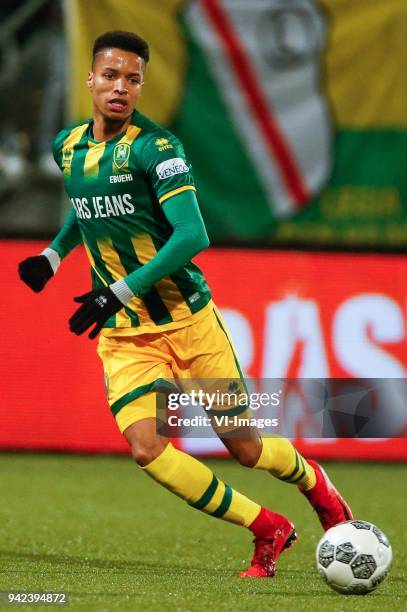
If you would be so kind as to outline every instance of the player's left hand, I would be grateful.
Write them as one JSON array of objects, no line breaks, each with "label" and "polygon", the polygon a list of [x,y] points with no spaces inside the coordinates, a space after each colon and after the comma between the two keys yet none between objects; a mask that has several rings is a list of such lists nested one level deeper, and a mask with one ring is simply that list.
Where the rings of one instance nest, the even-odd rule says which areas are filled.
[{"label": "player's left hand", "polygon": [[41,254],[41,255],[29,257],[19,263],[18,271],[21,280],[36,293],[41,292],[49,280],[55,275],[49,260],[45,255]]},{"label": "player's left hand", "polygon": [[123,303],[118,299],[109,287],[104,288],[91,291],[81,296],[75,297],[74,301],[82,304],[76,311],[69,320],[70,331],[78,335],[82,334],[93,325],[96,324],[88,336],[90,339],[94,339],[98,334],[106,321],[123,307]]}]

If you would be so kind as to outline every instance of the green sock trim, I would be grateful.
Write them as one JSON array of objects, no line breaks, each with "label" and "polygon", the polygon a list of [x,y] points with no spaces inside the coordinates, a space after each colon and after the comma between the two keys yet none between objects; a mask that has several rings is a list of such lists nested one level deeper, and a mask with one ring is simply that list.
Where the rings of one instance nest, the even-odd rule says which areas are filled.
[{"label": "green sock trim", "polygon": [[302,458],[300,456],[300,460],[302,465],[302,471],[300,475],[300,476],[295,479],[290,481],[293,485],[294,484],[302,479],[306,473],[306,469]]},{"label": "green sock trim", "polygon": [[296,450],[294,449],[295,454],[296,458],[296,462],[295,467],[289,475],[285,477],[281,477],[280,479],[284,481],[288,481],[295,476],[299,468],[299,456]]},{"label": "green sock trim", "polygon": [[225,484],[225,490],[223,498],[221,503],[218,509],[211,514],[215,517],[222,517],[228,510],[231,504],[232,498],[232,489],[229,485]]},{"label": "green sock trim", "polygon": [[213,478],[209,486],[201,497],[197,502],[191,502],[188,504],[197,509],[201,509],[205,507],[209,502],[212,498],[218,486],[219,482],[216,476],[213,474]]}]

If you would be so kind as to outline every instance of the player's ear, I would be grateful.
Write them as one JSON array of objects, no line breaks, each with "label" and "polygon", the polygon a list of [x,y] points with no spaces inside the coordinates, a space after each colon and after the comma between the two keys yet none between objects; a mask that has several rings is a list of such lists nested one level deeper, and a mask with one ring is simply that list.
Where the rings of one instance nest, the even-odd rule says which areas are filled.
[{"label": "player's ear", "polygon": [[93,71],[89,71],[87,79],[87,86],[91,91],[93,87],[94,78],[94,74]]}]

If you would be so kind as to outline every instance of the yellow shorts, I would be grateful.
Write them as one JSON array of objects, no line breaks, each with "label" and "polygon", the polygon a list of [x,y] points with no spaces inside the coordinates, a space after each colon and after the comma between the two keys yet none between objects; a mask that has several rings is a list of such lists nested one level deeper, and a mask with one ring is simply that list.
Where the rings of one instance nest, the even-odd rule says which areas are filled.
[{"label": "yellow shorts", "polygon": [[[98,353],[103,363],[108,400],[111,409],[121,432],[134,423],[145,418],[156,417],[157,392],[178,389],[174,384],[170,390],[168,381],[174,380],[177,384],[188,379],[198,380],[235,379],[243,381],[241,370],[226,326],[216,306],[212,305],[205,316],[184,327],[163,332],[116,336],[109,329],[109,336],[100,335]],[[235,409],[234,414],[245,412],[246,408]]]}]

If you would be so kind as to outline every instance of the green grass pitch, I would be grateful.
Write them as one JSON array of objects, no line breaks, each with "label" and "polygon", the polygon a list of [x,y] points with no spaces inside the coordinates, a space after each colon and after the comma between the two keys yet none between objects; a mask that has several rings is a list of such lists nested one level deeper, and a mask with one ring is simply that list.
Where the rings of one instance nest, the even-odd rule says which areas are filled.
[{"label": "green grass pitch", "polygon": [[[334,593],[322,581],[315,570],[314,551],[322,532],[315,516],[295,487],[277,481],[265,473],[245,469],[231,461],[208,461],[216,474],[244,493],[277,511],[288,515],[296,524],[300,539],[291,550],[282,555],[275,579],[241,580],[236,574],[248,565],[252,550],[250,534],[245,530],[205,515],[191,508],[151,480],[137,468],[131,459],[124,457],[8,454],[0,454],[0,590],[67,591],[70,595],[70,607],[61,609],[92,611],[126,610],[159,611],[284,610],[344,612],[349,611],[401,610],[407,608],[407,598],[405,497],[406,467],[402,465],[327,464],[328,473],[352,504],[356,516],[375,523],[384,530],[393,545],[394,563],[389,577],[374,593],[366,596],[344,596]],[[47,610],[51,608],[22,606],[27,610]]]}]

